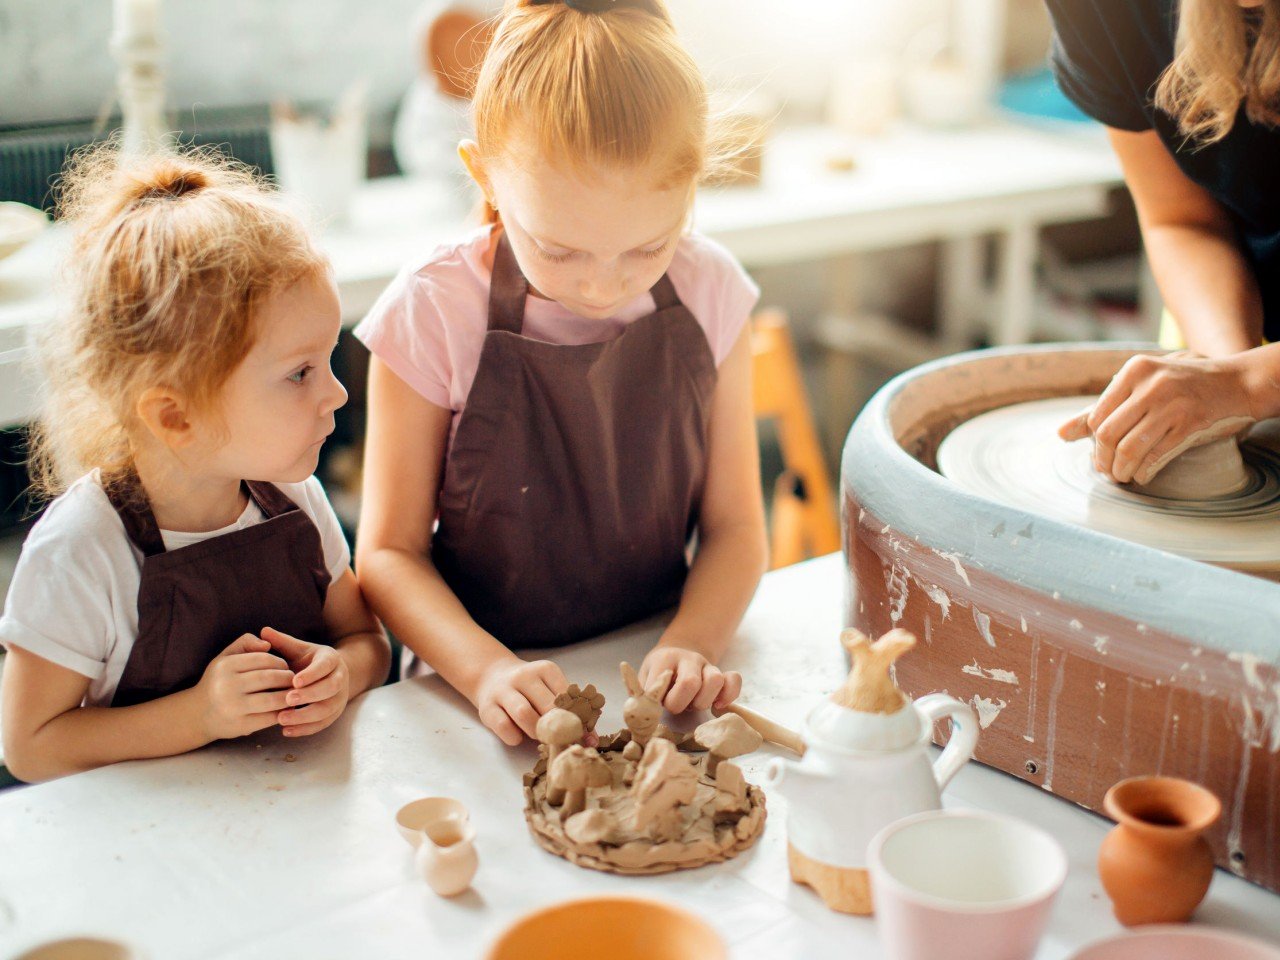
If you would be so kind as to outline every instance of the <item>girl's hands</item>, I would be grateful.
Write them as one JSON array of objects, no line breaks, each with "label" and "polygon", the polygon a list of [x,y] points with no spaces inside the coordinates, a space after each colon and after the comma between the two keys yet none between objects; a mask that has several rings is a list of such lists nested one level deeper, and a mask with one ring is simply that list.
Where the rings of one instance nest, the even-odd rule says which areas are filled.
[{"label": "girl's hands", "polygon": [[512,656],[499,659],[486,669],[477,688],[475,703],[481,721],[507,746],[518,746],[525,735],[536,741],[536,726],[540,717],[554,707],[555,697],[567,689],[568,683],[559,667],[548,659],[530,662]]},{"label": "girl's hands", "polygon": [[741,692],[742,678],[737,671],[722,671],[701,654],[683,647],[659,644],[651,650],[642,663],[638,676],[642,687],[665,670],[672,670],[673,681],[663,702],[665,709],[674,715],[692,707],[697,710],[722,709],[734,701]]},{"label": "girl's hands", "polygon": [[1208,359],[1184,352],[1164,356],[1138,355],[1127,361],[1092,408],[1059,427],[1059,436],[1068,441],[1094,436],[1096,470],[1121,483],[1148,484],[1178,452],[1181,444],[1192,439],[1195,446],[1238,433],[1256,418],[1248,386],[1246,353],[1222,359]]},{"label": "girl's hands", "polygon": [[350,679],[347,664],[339,651],[332,647],[303,641],[271,628],[264,628],[261,638],[284,656],[294,674],[290,690],[285,693],[285,701],[276,719],[286,737],[299,737],[317,733],[332,724],[343,712],[350,696]]},{"label": "girl's hands", "polygon": [[203,701],[202,713],[205,733],[211,740],[241,737],[275,725],[296,677],[286,661],[270,653],[271,643],[250,634],[244,634],[222,651],[206,668],[196,688]]}]

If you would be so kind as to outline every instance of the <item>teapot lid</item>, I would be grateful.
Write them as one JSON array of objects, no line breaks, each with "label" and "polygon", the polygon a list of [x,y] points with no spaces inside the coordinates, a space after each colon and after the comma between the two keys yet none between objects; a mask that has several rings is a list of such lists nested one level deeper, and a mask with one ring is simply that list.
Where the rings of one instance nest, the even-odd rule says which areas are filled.
[{"label": "teapot lid", "polygon": [[806,719],[804,737],[807,744],[814,749],[828,748],[846,752],[869,753],[896,752],[920,743],[929,734],[920,714],[909,702],[893,714],[883,714],[854,711],[841,707],[828,699],[818,703]]}]

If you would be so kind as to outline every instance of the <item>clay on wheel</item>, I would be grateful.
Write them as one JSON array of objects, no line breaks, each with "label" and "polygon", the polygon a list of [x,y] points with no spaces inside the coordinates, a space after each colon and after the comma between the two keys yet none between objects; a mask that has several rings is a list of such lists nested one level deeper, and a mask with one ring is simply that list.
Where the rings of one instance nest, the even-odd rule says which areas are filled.
[{"label": "clay on wheel", "polygon": [[[1090,441],[1064,442],[1056,434],[1057,427],[1097,398],[1075,396],[1013,404],[983,413],[959,425],[943,439],[938,451],[939,472],[970,493],[1031,513],[1064,521],[1191,558],[1270,576],[1280,575],[1280,440],[1258,427],[1240,447],[1246,482],[1231,494],[1185,499],[1189,484],[1202,483],[1207,491],[1218,494],[1233,469],[1222,447],[1201,452],[1167,476],[1169,467],[1155,478],[1175,487],[1176,497],[1160,495],[1160,486],[1119,486],[1095,472]],[[1214,462],[1213,476],[1188,479],[1180,474],[1183,467],[1195,471],[1198,457]]]}]

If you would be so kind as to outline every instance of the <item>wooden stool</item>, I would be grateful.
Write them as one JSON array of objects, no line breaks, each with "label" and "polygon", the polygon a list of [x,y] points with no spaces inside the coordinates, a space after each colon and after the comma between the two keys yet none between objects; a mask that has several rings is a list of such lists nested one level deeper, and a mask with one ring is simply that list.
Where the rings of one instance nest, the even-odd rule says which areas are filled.
[{"label": "wooden stool", "polygon": [[752,320],[753,402],[756,417],[776,422],[784,469],[775,484],[771,507],[771,568],[777,568],[840,549],[840,529],[834,506],[833,492],[785,315],[778,310],[765,310]]}]

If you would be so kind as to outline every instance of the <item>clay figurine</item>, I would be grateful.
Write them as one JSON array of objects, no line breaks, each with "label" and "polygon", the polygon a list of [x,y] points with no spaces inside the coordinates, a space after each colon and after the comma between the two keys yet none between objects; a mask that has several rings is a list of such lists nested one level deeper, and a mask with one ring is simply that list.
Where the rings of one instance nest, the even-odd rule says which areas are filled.
[{"label": "clay figurine", "polygon": [[597,691],[594,685],[589,684],[584,689],[575,684],[571,684],[565,692],[555,698],[554,707],[564,709],[575,714],[583,724],[584,730],[588,733],[594,732],[605,703],[605,697]]},{"label": "clay figurine", "polygon": [[670,685],[673,675],[671,671],[664,671],[653,680],[647,689],[643,688],[633,668],[628,663],[621,663],[620,668],[627,690],[631,695],[624,705],[623,717],[630,736],[630,743],[623,749],[626,759],[638,763],[642,757],[644,747],[657,732],[663,712],[661,703]]},{"label": "clay figurine", "polygon": [[[941,791],[974,751],[979,727],[971,707],[943,694],[932,694],[912,703],[897,686],[892,674],[893,663],[916,644],[914,636],[903,630],[893,630],[874,642],[856,630],[844,630],[840,639],[851,659],[851,670],[844,685],[817,705],[807,718],[803,734],[807,749],[801,761],[772,760],[765,780],[788,796],[788,861],[793,881],[813,887],[830,909],[858,915],[873,912],[866,856],[871,837],[891,822],[911,814],[941,808]],[[931,764],[928,751],[934,723],[947,716],[952,722],[951,738],[941,756]]]},{"label": "clay figurine", "polygon": [[553,763],[561,751],[581,741],[585,733],[584,726],[578,716],[565,709],[556,708],[549,711],[540,718],[535,729],[538,739],[546,748],[546,756],[548,767]]},{"label": "clay figurine", "polygon": [[677,839],[682,832],[683,812],[681,808],[693,801],[698,783],[698,774],[684,757],[680,756],[672,743],[661,738],[649,741],[637,770],[632,791],[634,802],[634,825],[637,832],[646,833],[659,843]]},{"label": "clay figurine", "polygon": [[[632,875],[658,874],[725,860],[752,846],[763,830],[766,812],[763,791],[745,781],[740,769],[727,760],[759,746],[762,739],[734,714],[702,725],[694,735],[672,733],[660,725],[662,700],[672,676],[665,671],[643,690],[634,671],[624,663],[620,669],[630,695],[623,710],[627,727],[616,733],[599,736],[596,749],[568,741],[571,733],[580,738],[591,728],[603,703],[586,686],[544,716],[536,731],[543,742],[543,755],[524,779],[525,817],[536,841],[546,850],[587,868]],[[579,713],[576,706],[590,706],[590,713]]]},{"label": "clay figurine", "polygon": [[600,757],[595,749],[574,745],[559,753],[549,767],[548,777],[551,787],[564,797],[561,807],[561,820],[565,820],[584,809],[587,788],[609,786],[613,779],[607,764]]},{"label": "clay figurine", "polygon": [[695,741],[709,751],[706,769],[708,776],[715,777],[721,761],[756,751],[764,741],[762,735],[748,725],[743,718],[733,713],[726,713],[715,719],[701,724],[695,731]]}]

